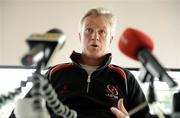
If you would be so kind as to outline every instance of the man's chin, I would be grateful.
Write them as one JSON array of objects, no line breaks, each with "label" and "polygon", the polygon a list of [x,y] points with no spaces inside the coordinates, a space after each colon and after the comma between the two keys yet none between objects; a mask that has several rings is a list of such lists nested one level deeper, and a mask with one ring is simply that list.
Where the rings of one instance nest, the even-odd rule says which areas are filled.
[{"label": "man's chin", "polygon": [[89,58],[90,57],[94,59],[98,59],[103,57],[103,55],[96,52],[89,54]]}]

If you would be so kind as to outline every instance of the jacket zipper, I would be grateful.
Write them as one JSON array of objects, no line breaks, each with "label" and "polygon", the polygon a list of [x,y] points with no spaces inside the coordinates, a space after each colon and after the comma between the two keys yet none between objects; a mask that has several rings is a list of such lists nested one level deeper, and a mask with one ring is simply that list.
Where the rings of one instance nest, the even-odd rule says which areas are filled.
[{"label": "jacket zipper", "polygon": [[87,90],[86,88],[87,94],[89,92],[89,88],[91,80],[91,75],[88,75],[87,82]]}]

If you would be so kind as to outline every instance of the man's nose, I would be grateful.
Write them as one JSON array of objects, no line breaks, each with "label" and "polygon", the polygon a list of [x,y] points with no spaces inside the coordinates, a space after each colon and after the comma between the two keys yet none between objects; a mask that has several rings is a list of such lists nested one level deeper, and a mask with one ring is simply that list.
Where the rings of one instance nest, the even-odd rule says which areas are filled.
[{"label": "man's nose", "polygon": [[100,38],[98,31],[94,31],[92,35],[92,39],[99,40],[99,36]]}]

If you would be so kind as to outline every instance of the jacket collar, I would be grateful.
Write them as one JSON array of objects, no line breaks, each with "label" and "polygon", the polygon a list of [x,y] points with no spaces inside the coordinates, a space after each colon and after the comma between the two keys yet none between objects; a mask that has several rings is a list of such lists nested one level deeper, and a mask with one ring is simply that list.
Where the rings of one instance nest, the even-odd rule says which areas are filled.
[{"label": "jacket collar", "polygon": [[[81,67],[81,65],[79,63],[80,58],[81,54],[82,53],[80,53],[73,51],[71,55],[70,54],[70,59],[71,59],[73,63],[79,67]],[[106,56],[104,60],[102,62],[98,69],[98,70],[101,69],[105,68],[106,67],[110,64],[112,58],[112,54],[111,53],[107,53],[109,54],[106,54]]]}]

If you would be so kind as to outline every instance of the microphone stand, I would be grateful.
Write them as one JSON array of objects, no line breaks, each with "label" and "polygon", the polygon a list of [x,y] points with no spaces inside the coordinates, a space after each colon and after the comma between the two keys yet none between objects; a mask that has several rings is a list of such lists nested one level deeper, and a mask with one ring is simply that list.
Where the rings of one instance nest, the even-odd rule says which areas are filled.
[{"label": "microphone stand", "polygon": [[[25,118],[23,117],[32,118],[49,118],[48,112],[45,106],[45,100],[43,99],[41,87],[41,81],[44,79],[42,75],[41,74],[41,69],[43,69],[45,64],[44,61],[44,57],[42,60],[37,63],[36,69],[34,73],[33,73],[31,77],[28,77],[29,81],[31,81],[33,84],[33,86],[31,90],[30,91],[31,98],[26,98],[17,101],[17,105],[15,107],[15,114],[17,118]],[[24,111],[23,108],[26,104],[27,108],[24,110],[26,110],[26,114]]]},{"label": "microphone stand", "polygon": [[31,96],[34,98],[33,101],[32,105],[33,109],[35,112],[38,111],[37,115],[29,118],[46,118],[48,114],[44,113],[46,109],[42,108],[44,107],[42,103],[43,97],[44,97],[47,103],[47,104],[52,110],[56,115],[61,116],[64,118],[77,118],[77,112],[71,109],[70,109],[66,106],[60,101],[59,100],[56,93],[51,84],[49,84],[48,80],[44,78],[45,77],[41,74],[41,70],[45,67],[45,63],[47,58],[46,58],[49,53],[45,53],[48,52],[44,47],[44,55],[42,59],[37,63],[36,71],[34,72],[32,77],[31,78],[33,85],[32,90],[30,92]]},{"label": "microphone stand", "polygon": [[165,118],[165,116],[163,112],[159,107],[157,103],[155,90],[154,87],[155,89],[154,84],[154,78],[144,67],[143,69],[142,67],[141,72],[139,76],[139,80],[140,78],[141,82],[145,83],[143,82],[149,82],[148,95],[148,103],[150,103],[150,104],[153,108],[153,110],[158,117],[161,118]]}]

